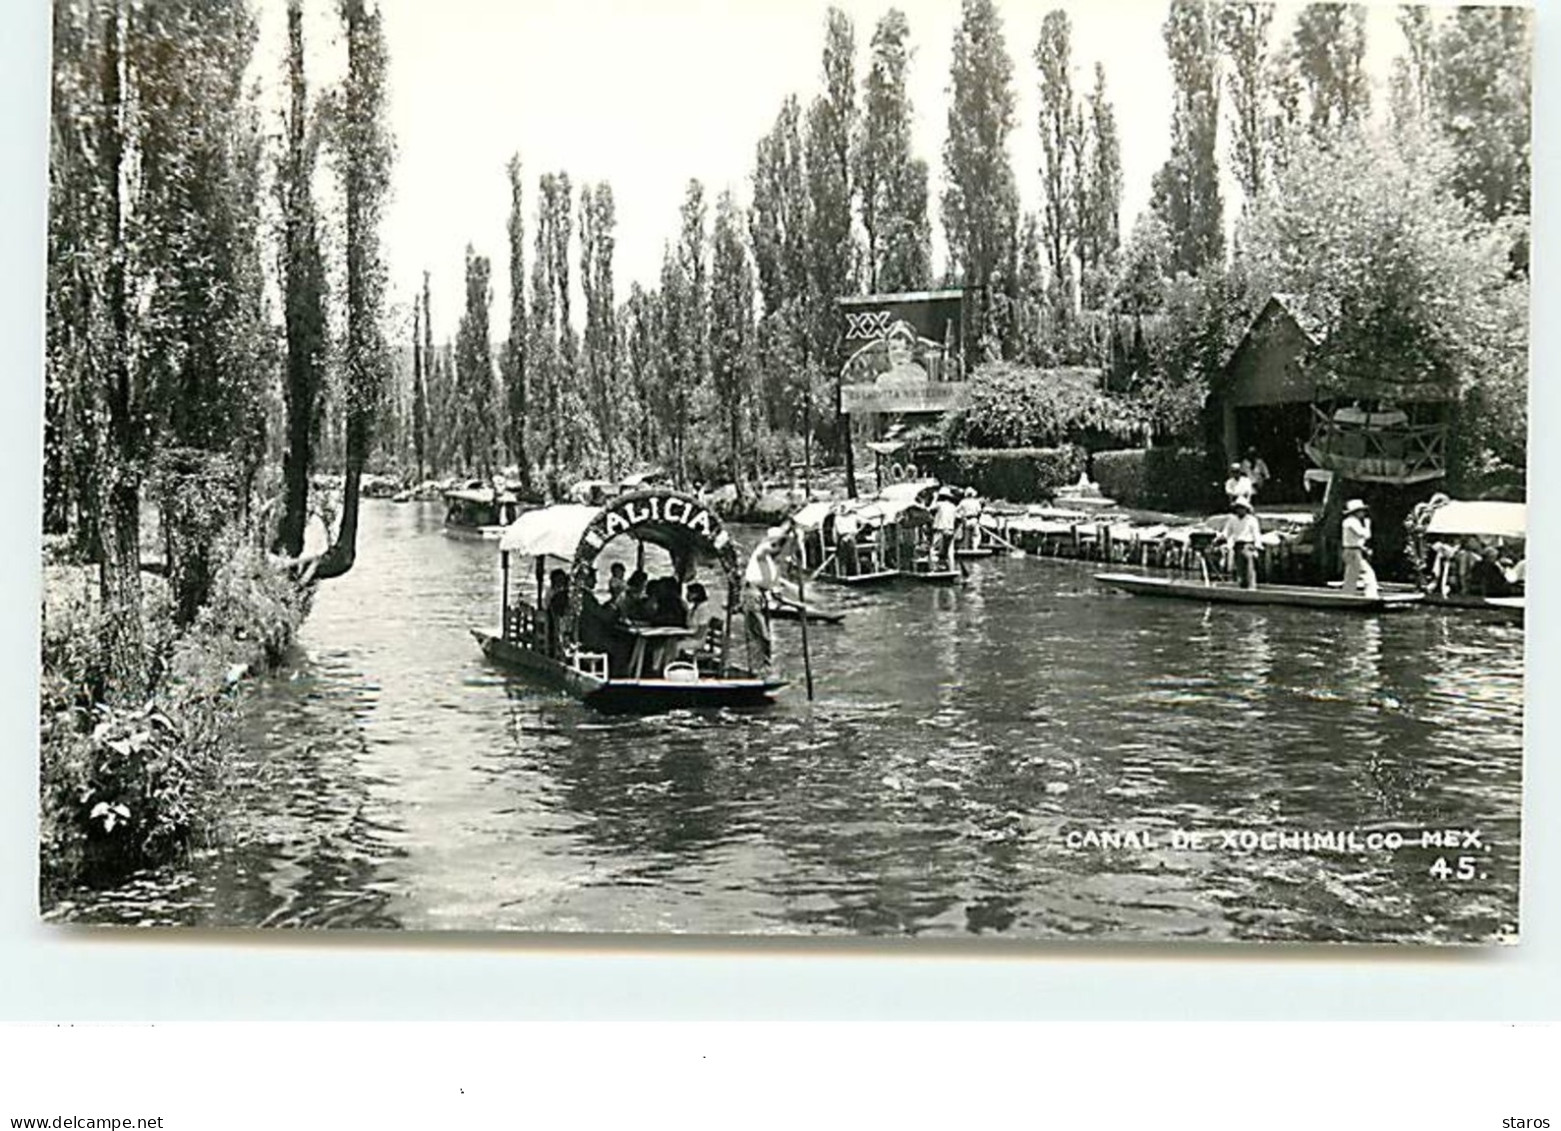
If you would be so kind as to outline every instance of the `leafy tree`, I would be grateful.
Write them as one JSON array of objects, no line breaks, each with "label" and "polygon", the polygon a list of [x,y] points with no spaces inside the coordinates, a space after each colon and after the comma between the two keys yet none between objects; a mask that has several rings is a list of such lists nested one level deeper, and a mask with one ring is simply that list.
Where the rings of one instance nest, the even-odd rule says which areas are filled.
[{"label": "leafy tree", "polygon": [[611,186],[604,182],[594,188],[585,185],[581,195],[581,280],[586,302],[586,324],[584,346],[584,369],[594,417],[601,436],[604,472],[616,479],[619,441],[620,401],[617,376],[617,336],[613,282],[615,212]]},{"label": "leafy tree", "polygon": [[1040,76],[1039,127],[1042,159],[1040,169],[1043,202],[1040,217],[1040,232],[1051,288],[1060,308],[1069,301],[1073,258],[1078,246],[1079,230],[1085,205],[1077,190],[1081,151],[1084,146],[1082,122],[1076,113],[1072,84],[1071,25],[1067,13],[1059,9],[1048,12],[1043,19],[1034,57]]},{"label": "leafy tree", "polygon": [[[1461,428],[1515,467],[1522,468],[1523,431],[1512,424],[1527,417],[1523,404],[1527,362],[1526,281],[1510,276],[1508,256],[1511,234],[1506,223],[1486,224],[1447,187],[1455,159],[1445,145],[1421,137],[1406,145],[1374,134],[1351,144],[1310,143],[1282,176],[1274,199],[1255,211],[1244,230],[1253,296],[1284,289],[1299,294],[1323,341],[1312,357],[1320,383],[1370,380],[1408,394],[1427,385],[1465,400]],[[1504,433],[1490,427],[1492,419],[1503,421]]]},{"label": "leafy tree", "polygon": [[755,346],[754,304],[755,300],[753,275],[745,243],[741,215],[730,191],[725,191],[718,199],[712,237],[711,294],[711,371],[714,391],[725,421],[729,450],[729,473],[734,484],[742,483],[742,427],[746,401],[750,398]]},{"label": "leafy tree", "polygon": [[530,346],[528,350],[528,363],[536,397],[541,435],[538,446],[544,488],[549,499],[557,498],[561,492],[563,386],[556,274],[552,262],[558,243],[554,230],[562,221],[559,215],[560,193],[554,174],[544,174],[539,181],[539,207],[531,290]]},{"label": "leafy tree", "polygon": [[1173,0],[1163,29],[1175,87],[1172,124],[1172,154],[1152,180],[1152,206],[1166,224],[1173,242],[1172,270],[1196,275],[1206,264],[1219,262],[1223,255],[1223,210],[1216,157],[1219,109],[1218,66],[1213,11],[1207,0]]},{"label": "leafy tree", "polygon": [[140,481],[146,446],[145,384],[133,372],[126,271],[124,178],[126,131],[124,33],[126,13],[122,0],[111,0],[106,9],[99,66],[101,81],[95,113],[99,126],[97,138],[81,139],[96,147],[100,177],[96,192],[103,206],[87,245],[103,259],[103,275],[95,282],[107,317],[90,331],[96,348],[89,358],[105,375],[104,387],[94,391],[93,402],[105,416],[105,436],[94,478],[102,494],[100,514],[100,588],[103,611],[108,696],[113,703],[132,704],[142,701],[148,683],[143,651],[144,633],[139,565]]},{"label": "leafy tree", "polygon": [[926,285],[930,269],[930,232],[927,219],[927,172],[925,162],[913,156],[911,148],[912,108],[906,86],[912,51],[908,45],[909,25],[903,12],[892,7],[879,21],[872,40],[872,63],[863,84],[863,107],[852,157],[853,183],[866,240],[864,263],[867,289],[872,292],[908,290]]},{"label": "leafy tree", "polygon": [[1316,138],[1329,135],[1344,126],[1366,121],[1370,110],[1370,84],[1364,68],[1366,11],[1362,4],[1312,3],[1301,9],[1293,35],[1298,71],[1310,102],[1310,128]]},{"label": "leafy tree", "polygon": [[672,392],[672,415],[676,482],[686,485],[689,476],[688,431],[692,422],[694,398],[706,383],[710,358],[708,263],[704,190],[698,179],[690,179],[680,211],[681,234],[670,262],[670,275],[664,265],[662,292],[663,360],[676,373],[663,373]]},{"label": "leafy tree", "polygon": [[636,281],[631,287],[621,318],[624,357],[632,406],[637,414],[636,425],[631,431],[635,456],[645,460],[656,458],[661,450],[660,416],[656,410],[658,401],[659,297],[655,291],[647,291]]},{"label": "leafy tree", "polygon": [[528,494],[532,489],[530,460],[526,441],[528,408],[527,367],[527,327],[525,282],[522,168],[519,155],[514,154],[507,165],[511,196],[511,209],[507,224],[509,259],[509,336],[503,348],[500,365],[504,391],[504,443],[510,459],[517,465],[522,491]]},{"label": "leafy tree", "polygon": [[1395,59],[1390,84],[1390,107],[1395,128],[1403,130],[1422,125],[1431,119],[1435,104],[1436,38],[1431,9],[1424,5],[1403,5],[1398,10],[1397,23],[1405,44],[1405,53]]},{"label": "leafy tree", "polygon": [[[1015,102],[1012,86],[1012,65],[1006,51],[1001,22],[993,0],[962,0],[962,17],[953,42],[948,130],[943,152],[945,175],[942,210],[949,256],[954,271],[983,297],[999,272],[1013,260],[1018,224],[1017,190],[1006,142],[1014,124]],[[978,338],[988,337],[984,311],[978,311],[975,329]]]},{"label": "leafy tree", "polygon": [[463,469],[469,474],[475,471],[486,479],[492,476],[496,434],[496,417],[494,401],[494,381],[490,346],[491,268],[489,259],[478,255],[469,244],[466,250],[466,305],[458,330],[455,355],[458,432]]},{"label": "leafy tree", "polygon": [[1457,155],[1451,184],[1487,220],[1510,215],[1527,215],[1530,211],[1532,11],[1518,7],[1467,8],[1452,11],[1437,40],[1434,85],[1439,123]]},{"label": "leafy tree", "polygon": [[1087,100],[1090,158],[1087,170],[1081,170],[1088,186],[1081,195],[1083,210],[1080,226],[1080,250],[1082,297],[1086,308],[1095,309],[1105,302],[1113,269],[1121,246],[1120,207],[1123,185],[1119,132],[1114,109],[1106,94],[1106,78],[1103,66],[1096,62],[1094,86]]},{"label": "leafy tree", "polygon": [[[838,8],[829,9],[823,60],[824,92],[810,108],[805,146],[805,169],[810,202],[808,233],[809,319],[813,358],[817,358],[821,371],[837,375],[844,359],[838,356],[843,327],[837,299],[856,290],[855,267],[858,256],[852,224],[852,140],[858,116],[855,100],[854,31],[850,21]],[[849,443],[848,422],[841,409],[839,380],[833,382],[831,422],[833,447],[845,456],[848,483],[854,482],[853,452]]]},{"label": "leafy tree", "polygon": [[428,458],[428,400],[427,379],[425,373],[425,355],[422,343],[422,305],[420,299],[414,299],[413,306],[412,350],[413,360],[413,444],[416,467],[416,477],[419,482],[424,481]]},{"label": "leafy tree", "polygon": [[430,274],[426,269],[423,273],[421,298],[423,347],[422,351],[424,380],[427,387],[425,397],[428,425],[425,437],[431,473],[436,474],[445,466],[440,439],[450,432],[445,425],[447,404],[449,399],[444,390],[434,348],[431,313]]},{"label": "leafy tree", "polygon": [[287,414],[286,445],[283,463],[283,509],[278,528],[277,549],[291,557],[301,555],[308,515],[308,491],[314,439],[319,427],[328,337],[326,314],[326,273],[320,247],[319,221],[312,193],[319,136],[318,118],[311,112],[305,75],[301,0],[290,0],[287,13],[290,104],[285,119],[287,148],[279,166],[275,189],[282,217],[282,281],[286,344],[284,399]]},{"label": "leafy tree", "polygon": [[1271,127],[1268,116],[1269,88],[1268,45],[1274,10],[1273,3],[1225,3],[1218,12],[1218,32],[1220,45],[1230,64],[1226,77],[1226,87],[1232,111],[1231,126],[1231,153],[1234,175],[1245,197],[1249,201],[1262,194],[1267,175]]},{"label": "leafy tree", "polygon": [[[810,338],[807,333],[809,197],[805,177],[799,106],[795,97],[787,97],[770,132],[757,144],[749,228],[763,312],[759,336],[764,376],[768,426],[810,431]],[[664,304],[668,296],[663,286]]]},{"label": "leafy tree", "polygon": [[390,179],[393,146],[385,122],[386,83],[388,62],[380,13],[367,11],[363,0],[342,0],[340,12],[347,29],[348,63],[338,141],[338,166],[345,199],[346,295],[345,485],[338,533],[315,575],[322,580],[348,572],[355,560],[361,477],[372,440],[372,426],[381,398],[388,366],[381,321],[384,272],[380,257],[378,228]]},{"label": "leafy tree", "polygon": [[688,437],[691,421],[691,408],[696,387],[693,373],[685,363],[691,353],[689,346],[690,329],[687,322],[691,301],[691,283],[682,268],[678,252],[669,245],[664,248],[657,316],[656,384],[658,393],[654,401],[663,434],[666,438],[675,481],[681,485],[687,482],[688,462]]}]

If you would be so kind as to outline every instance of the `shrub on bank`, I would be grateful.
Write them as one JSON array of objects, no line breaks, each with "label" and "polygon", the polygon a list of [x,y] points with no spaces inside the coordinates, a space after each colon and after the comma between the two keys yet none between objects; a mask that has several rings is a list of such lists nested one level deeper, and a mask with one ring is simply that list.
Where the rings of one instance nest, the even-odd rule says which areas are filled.
[{"label": "shrub on bank", "polygon": [[1075,444],[1055,448],[955,449],[924,457],[923,472],[944,482],[975,487],[983,496],[1021,503],[1043,502],[1052,499],[1060,488],[1077,482],[1085,467],[1085,452]]},{"label": "shrub on bank", "polygon": [[279,662],[306,610],[308,597],[252,547],[240,546],[223,556],[210,599],[188,631],[176,634],[166,586],[148,576],[143,605],[151,695],[145,704],[105,706],[107,675],[101,646],[103,613],[97,598],[95,569],[76,569],[51,575],[43,622],[40,728],[41,885],[47,901],[74,885],[109,883],[131,871],[165,862],[191,845],[210,838],[222,805],[221,783],[237,705],[232,689],[242,673]]},{"label": "shrub on bank", "polygon": [[1097,452],[1091,458],[1091,476],[1105,495],[1126,506],[1172,511],[1195,511],[1217,507],[1222,501],[1219,485],[1212,473],[1207,455],[1200,449],[1150,448]]}]

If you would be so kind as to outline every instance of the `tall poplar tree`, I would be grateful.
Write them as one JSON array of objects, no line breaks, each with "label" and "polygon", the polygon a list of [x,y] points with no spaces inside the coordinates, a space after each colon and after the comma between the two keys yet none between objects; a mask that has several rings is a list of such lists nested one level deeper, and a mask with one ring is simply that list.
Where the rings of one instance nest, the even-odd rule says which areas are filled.
[{"label": "tall poplar tree", "polygon": [[1273,17],[1273,5],[1269,3],[1240,2],[1223,4],[1218,13],[1219,43],[1230,65],[1225,80],[1231,108],[1231,154],[1234,176],[1248,202],[1261,196],[1268,176],[1270,127],[1268,117],[1269,85],[1268,44]]},{"label": "tall poplar tree", "polygon": [[420,297],[414,297],[412,335],[413,379],[412,438],[414,457],[416,465],[416,479],[420,482],[424,481],[428,457],[428,408],[427,381],[425,373],[425,356],[422,345],[422,305]]},{"label": "tall poplar tree", "polygon": [[526,440],[528,407],[527,370],[527,327],[525,281],[522,168],[519,155],[514,154],[507,165],[512,207],[507,221],[509,300],[509,335],[502,352],[501,367],[504,393],[503,404],[503,440],[510,459],[517,465],[522,492],[528,494],[532,491],[530,459]]},{"label": "tall poplar tree", "polygon": [[301,0],[290,0],[287,11],[289,104],[285,119],[286,149],[278,170],[275,188],[282,217],[282,283],[286,346],[286,373],[283,387],[287,418],[283,473],[283,507],[278,529],[277,549],[293,558],[301,555],[308,515],[308,492],[314,440],[319,425],[328,338],[326,315],[326,274],[320,247],[317,212],[312,193],[319,134],[309,102],[305,72]]},{"label": "tall poplar tree", "polygon": [[617,478],[620,416],[617,385],[617,337],[612,268],[615,244],[615,205],[610,185],[604,182],[596,186],[583,186],[580,201],[580,268],[582,289],[586,304],[582,364],[593,417],[602,443],[602,469],[609,478]]},{"label": "tall poplar tree", "polygon": [[384,277],[378,229],[390,180],[392,144],[385,122],[386,83],[388,62],[380,13],[369,11],[364,0],[341,0],[341,14],[347,29],[348,69],[343,92],[342,118],[338,130],[338,163],[345,201],[346,295],[345,483],[340,526],[315,575],[322,579],[346,573],[355,561],[361,478],[373,438],[372,431],[389,367],[381,320]]},{"label": "tall poplar tree", "polygon": [[751,394],[751,380],[755,343],[753,275],[742,230],[742,220],[731,191],[724,191],[718,199],[712,237],[711,294],[711,369],[713,388],[724,418],[728,444],[729,476],[740,491],[742,480],[742,426],[746,403]]},{"label": "tall poplar tree", "polygon": [[1310,101],[1309,123],[1312,136],[1322,138],[1343,126],[1366,121],[1370,112],[1370,83],[1363,64],[1366,48],[1366,9],[1362,4],[1312,3],[1301,10],[1292,36],[1299,75]]},{"label": "tall poplar tree", "polygon": [[1222,261],[1224,243],[1223,208],[1217,161],[1219,104],[1218,59],[1212,5],[1206,0],[1173,0],[1163,29],[1175,87],[1172,123],[1172,153],[1153,179],[1151,204],[1170,232],[1173,246],[1172,271],[1194,275],[1210,264]]},{"label": "tall poplar tree", "polygon": [[1059,309],[1065,309],[1072,273],[1072,261],[1076,248],[1083,204],[1075,187],[1082,163],[1079,159],[1084,146],[1082,124],[1076,113],[1072,86],[1071,25],[1066,12],[1054,9],[1044,16],[1034,58],[1040,76],[1039,99],[1040,173],[1043,197],[1040,218],[1041,235],[1052,292]]},{"label": "tall poplar tree", "polygon": [[1087,121],[1090,138],[1088,167],[1084,174],[1088,187],[1083,195],[1084,211],[1080,224],[1080,252],[1082,299],[1086,309],[1097,309],[1104,305],[1121,247],[1120,205],[1123,188],[1120,136],[1113,105],[1107,97],[1105,69],[1098,61],[1094,70],[1095,82],[1087,101]]},{"label": "tall poplar tree", "polygon": [[491,266],[488,258],[478,255],[469,244],[466,250],[465,310],[458,327],[455,358],[458,431],[463,470],[468,474],[476,473],[486,480],[492,477],[497,435],[497,416],[494,403],[494,380],[490,346]]},{"label": "tall poplar tree", "polygon": [[1006,141],[1015,123],[1015,98],[1012,87],[1012,64],[1007,54],[1001,22],[993,0],[962,0],[962,16],[953,44],[948,128],[943,154],[945,172],[942,211],[951,268],[966,286],[976,288],[982,306],[974,330],[989,342],[996,327],[987,327],[985,310],[992,304],[989,292],[997,275],[1013,260],[1018,222],[1018,195]]},{"label": "tall poplar tree", "polygon": [[551,260],[557,245],[553,229],[558,224],[557,205],[558,192],[553,174],[544,174],[539,181],[539,205],[532,274],[529,363],[532,388],[536,395],[535,416],[539,424],[539,459],[546,498],[555,499],[560,494],[562,409],[556,280]]}]

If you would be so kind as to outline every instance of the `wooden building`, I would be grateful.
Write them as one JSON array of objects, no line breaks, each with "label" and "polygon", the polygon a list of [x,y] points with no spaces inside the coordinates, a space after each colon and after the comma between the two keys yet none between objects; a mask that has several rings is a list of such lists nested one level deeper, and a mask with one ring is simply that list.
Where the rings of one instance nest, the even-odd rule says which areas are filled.
[{"label": "wooden building", "polygon": [[1270,502],[1295,502],[1318,496],[1333,480],[1408,487],[1438,479],[1446,474],[1446,439],[1450,401],[1448,391],[1432,382],[1389,385],[1365,375],[1345,379],[1322,371],[1307,359],[1322,343],[1322,329],[1306,315],[1304,303],[1293,296],[1275,295],[1265,304],[1226,363],[1211,397],[1211,408],[1217,410],[1226,463],[1235,463],[1254,449],[1271,470],[1272,482],[1265,494]]}]

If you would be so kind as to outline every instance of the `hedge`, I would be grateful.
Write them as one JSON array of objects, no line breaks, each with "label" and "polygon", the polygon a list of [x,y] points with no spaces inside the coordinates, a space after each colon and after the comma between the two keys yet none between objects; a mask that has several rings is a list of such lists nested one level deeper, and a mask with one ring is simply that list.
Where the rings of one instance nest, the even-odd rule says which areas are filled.
[{"label": "hedge", "polygon": [[943,482],[973,487],[984,496],[1019,503],[1042,502],[1052,499],[1059,488],[1076,483],[1085,469],[1086,457],[1082,448],[1072,445],[1055,448],[955,449],[923,456],[921,470]]},{"label": "hedge", "polygon": [[1207,454],[1200,449],[1151,448],[1096,452],[1091,459],[1091,475],[1105,495],[1127,506],[1166,510],[1196,510],[1218,507],[1222,500],[1221,488]]}]

